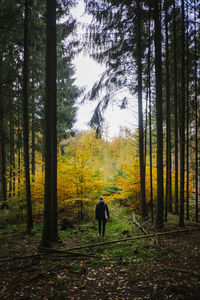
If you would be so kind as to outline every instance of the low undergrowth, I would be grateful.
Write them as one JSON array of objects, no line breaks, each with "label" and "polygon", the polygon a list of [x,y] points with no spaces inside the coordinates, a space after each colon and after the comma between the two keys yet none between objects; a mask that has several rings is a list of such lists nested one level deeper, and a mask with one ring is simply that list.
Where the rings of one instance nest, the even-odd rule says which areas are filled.
[{"label": "low undergrowth", "polygon": [[[42,226],[39,222],[34,224],[33,234],[26,235],[26,224],[8,225],[0,229],[0,271],[1,275],[0,294],[0,299],[60,299],[108,299],[112,300],[123,299],[198,299],[200,293],[199,268],[200,242],[199,231],[182,233],[154,238],[134,240],[126,240],[153,230],[152,222],[146,222],[142,229],[133,224],[132,213],[119,206],[113,204],[109,206],[111,218],[106,226],[106,237],[102,240],[98,238],[97,224],[95,220],[84,222],[73,221],[73,227],[66,230],[59,230],[59,235],[62,243],[52,244],[53,249],[60,250],[56,252],[39,252],[38,247],[42,234]],[[174,230],[177,226],[178,221],[176,216],[169,214],[164,231]],[[66,253],[62,251],[82,246],[95,244],[95,247],[81,248]],[[115,241],[123,239],[123,242],[115,243]],[[103,242],[113,242],[107,245]]]}]

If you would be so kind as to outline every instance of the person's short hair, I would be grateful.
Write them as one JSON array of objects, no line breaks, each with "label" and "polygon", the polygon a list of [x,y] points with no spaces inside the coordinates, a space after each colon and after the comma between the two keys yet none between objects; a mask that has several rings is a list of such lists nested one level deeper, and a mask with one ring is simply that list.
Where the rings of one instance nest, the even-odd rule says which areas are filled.
[{"label": "person's short hair", "polygon": [[103,200],[103,196],[101,196],[100,195],[99,200]]}]

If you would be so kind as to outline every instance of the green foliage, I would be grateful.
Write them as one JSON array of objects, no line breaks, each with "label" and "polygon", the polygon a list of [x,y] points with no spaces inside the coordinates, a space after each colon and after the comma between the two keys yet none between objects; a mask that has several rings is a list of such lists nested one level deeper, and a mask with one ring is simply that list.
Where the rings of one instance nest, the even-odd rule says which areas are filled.
[{"label": "green foliage", "polygon": [[86,273],[86,268],[84,266],[78,265],[67,265],[67,269],[70,273],[81,274],[79,275]]},{"label": "green foliage", "polygon": [[159,251],[157,249],[149,247],[145,248],[143,248],[139,250],[138,257],[139,259],[140,257],[143,261],[148,262],[152,261],[159,253]]},{"label": "green foliage", "polygon": [[[0,140],[5,143],[5,158],[6,173],[1,176],[9,175],[10,179],[9,183],[11,191],[15,184],[11,179],[22,171],[22,134],[23,120],[22,116],[23,78],[23,36],[24,14],[24,1],[2,0],[0,6],[0,26],[1,30],[0,43],[0,97],[1,101],[0,124]],[[36,164],[35,151],[40,152],[43,156],[44,142],[44,108],[45,86],[45,72],[46,34],[45,17],[46,5],[44,1],[36,0],[32,1],[28,1],[29,7],[28,30],[28,109],[30,150],[30,159],[32,159],[32,173],[35,174],[33,170],[39,168]],[[80,94],[81,89],[76,86],[74,82],[75,70],[72,61],[78,43],[75,38],[76,22],[72,17],[69,10],[75,5],[75,1],[57,1],[57,16],[58,20],[57,25],[57,104],[58,142],[69,136],[76,119],[76,113],[77,109],[75,103]],[[73,33],[73,47],[71,36]],[[61,21],[64,15],[65,21]],[[4,172],[0,168],[0,173]],[[2,193],[0,185],[0,194]]]},{"label": "green foliage", "polygon": [[123,244],[119,246],[121,247],[114,246],[113,250],[112,247],[106,250],[105,249],[104,255],[104,259],[108,260],[110,263],[117,264],[124,264],[129,263],[132,261],[134,253],[134,249],[131,244],[125,245]]}]

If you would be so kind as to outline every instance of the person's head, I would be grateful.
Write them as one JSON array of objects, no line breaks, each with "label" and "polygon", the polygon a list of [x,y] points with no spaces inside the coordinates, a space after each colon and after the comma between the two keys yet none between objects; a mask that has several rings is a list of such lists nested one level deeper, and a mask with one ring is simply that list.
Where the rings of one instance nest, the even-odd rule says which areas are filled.
[{"label": "person's head", "polygon": [[103,201],[104,200],[102,195],[101,197],[100,195],[99,200],[99,201]]}]

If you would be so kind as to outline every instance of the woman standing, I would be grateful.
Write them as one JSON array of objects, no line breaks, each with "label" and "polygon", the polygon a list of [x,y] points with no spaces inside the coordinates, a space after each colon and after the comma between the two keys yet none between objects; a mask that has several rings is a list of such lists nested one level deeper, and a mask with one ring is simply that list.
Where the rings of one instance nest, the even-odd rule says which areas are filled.
[{"label": "woman standing", "polygon": [[106,221],[109,217],[109,212],[107,204],[104,201],[103,197],[101,196],[97,205],[96,206],[95,217],[97,221],[98,219],[98,226],[99,238],[101,235],[101,227],[102,229],[102,237],[104,237],[105,233]]}]

